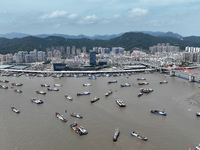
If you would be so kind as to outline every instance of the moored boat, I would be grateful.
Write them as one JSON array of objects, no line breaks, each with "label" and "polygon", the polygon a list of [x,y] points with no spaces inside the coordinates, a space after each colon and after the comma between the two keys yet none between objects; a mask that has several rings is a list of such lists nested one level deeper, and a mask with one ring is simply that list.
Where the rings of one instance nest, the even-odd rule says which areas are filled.
[{"label": "moored boat", "polygon": [[41,87],[50,87],[50,85],[46,84],[41,84]]},{"label": "moored boat", "polygon": [[55,87],[60,87],[64,85],[61,84],[54,84]]},{"label": "moored boat", "polygon": [[169,82],[165,80],[164,80],[159,82],[161,83],[159,84],[165,84]]},{"label": "moored boat", "polygon": [[37,94],[41,94],[45,95],[47,93],[43,91],[36,91]]},{"label": "moored boat", "polygon": [[139,82],[138,85],[148,85],[150,83],[146,82]]},{"label": "moored boat", "polygon": [[149,93],[153,91],[153,89],[149,88],[150,89],[145,88],[147,89],[141,88],[140,87],[140,92],[143,93]]},{"label": "moored boat", "polygon": [[22,91],[17,89],[14,89],[14,92],[21,93],[22,93]]},{"label": "moored boat", "polygon": [[144,78],[137,78],[137,80],[147,80]]},{"label": "moored boat", "polygon": [[16,113],[20,113],[20,111],[14,107],[11,107],[12,111]]},{"label": "moored boat", "polygon": [[113,141],[117,141],[118,138],[120,133],[119,128],[115,128],[115,132],[113,137]]},{"label": "moored boat", "polygon": [[126,84],[121,84],[121,87],[130,87],[132,85],[128,83],[124,83]]},{"label": "moored boat", "polygon": [[31,102],[38,104],[43,104],[44,103],[41,99],[31,98],[31,100],[30,98]]},{"label": "moored boat", "polygon": [[91,84],[90,83],[87,83],[83,84],[83,86],[91,86]]},{"label": "moored boat", "polygon": [[4,89],[8,89],[8,86],[0,84],[0,88]]},{"label": "moored boat", "polygon": [[86,95],[90,95],[90,92],[85,92],[81,93],[77,93],[77,96]]},{"label": "moored boat", "polygon": [[66,94],[65,93],[65,98],[66,98],[71,101],[74,99],[70,96]]},{"label": "moored boat", "polygon": [[99,100],[100,98],[96,96],[91,100],[91,103],[93,103]]},{"label": "moored boat", "polygon": [[140,92],[138,95],[138,97],[142,96],[144,94]]},{"label": "moored boat", "polygon": [[116,98],[116,103],[121,107],[126,107],[126,104],[124,104],[123,100],[122,100],[118,98],[117,100]]},{"label": "moored boat", "polygon": [[71,113],[69,114],[73,117],[82,119],[83,117],[78,113]]},{"label": "moored boat", "polygon": [[65,122],[67,122],[67,119],[62,115],[61,115],[57,112],[55,112],[56,117],[62,121]]},{"label": "moored boat", "polygon": [[156,114],[166,116],[167,114],[164,109],[163,111],[157,110],[151,110],[150,112],[154,114]]},{"label": "moored boat", "polygon": [[146,141],[148,140],[148,138],[144,136],[139,135],[139,133],[134,131],[133,130],[130,134],[135,137],[141,140]]},{"label": "moored boat", "polygon": [[73,130],[78,134],[80,135],[84,135],[88,134],[87,130],[83,127],[78,125],[76,122],[72,122],[74,123],[70,124],[70,126],[72,129]]},{"label": "moored boat", "polygon": [[115,83],[117,83],[117,80],[111,80],[113,81],[108,81],[108,84]]},{"label": "moored boat", "polygon": [[197,146],[196,146],[194,150],[200,150],[200,144]]},{"label": "moored boat", "polygon": [[0,80],[0,82],[5,83],[9,83],[9,81],[7,80]]},{"label": "moored boat", "polygon": [[20,83],[11,83],[12,86],[22,86],[24,84]]},{"label": "moored boat", "polygon": [[196,112],[196,116],[200,117],[200,112]]},{"label": "moored boat", "polygon": [[109,91],[105,93],[105,96],[108,96],[112,94],[114,92],[110,89]]},{"label": "moored boat", "polygon": [[94,80],[98,79],[94,76],[92,77],[87,78],[93,80]]},{"label": "moored boat", "polygon": [[55,88],[47,88],[48,91],[59,91],[59,89]]}]

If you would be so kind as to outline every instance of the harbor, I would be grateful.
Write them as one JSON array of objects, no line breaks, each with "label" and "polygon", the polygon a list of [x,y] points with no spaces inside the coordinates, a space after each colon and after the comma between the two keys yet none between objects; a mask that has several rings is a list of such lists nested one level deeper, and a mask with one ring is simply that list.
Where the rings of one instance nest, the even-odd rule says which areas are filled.
[{"label": "harbor", "polygon": [[[4,138],[0,138],[1,149],[11,149],[18,148],[18,150],[35,150],[33,149],[42,150],[48,149],[53,150],[57,149],[62,150],[68,149],[97,150],[107,149],[114,150],[161,150],[178,149],[185,150],[189,150],[188,143],[193,150],[199,142],[199,124],[200,118],[196,116],[196,112],[200,111],[200,106],[199,95],[200,97],[199,84],[196,82],[190,82],[181,78],[171,77],[168,75],[157,73],[134,73],[132,74],[122,74],[119,76],[113,76],[113,73],[110,77],[101,75],[95,80],[90,80],[88,76],[78,77],[61,77],[59,78],[50,76],[46,77],[28,76],[24,73],[17,77],[13,76],[0,76],[1,80],[6,80],[10,82],[4,84],[8,86],[8,89],[1,89],[0,127]],[[80,136],[74,133],[70,126],[71,122],[76,122],[87,129],[88,135]],[[133,131],[138,131],[148,137],[148,141],[144,141],[136,138],[129,134]],[[55,84],[62,84],[57,92],[47,90],[47,87],[42,87],[41,84],[46,84],[53,88]],[[24,93],[17,94],[13,91],[11,83],[21,83],[24,85],[16,87]],[[156,109],[161,110],[165,109],[167,116],[157,115],[151,113],[150,111]],[[138,93],[140,92],[140,88],[149,89],[153,89],[153,91],[138,98]],[[113,136],[116,127],[120,127],[120,135],[117,140],[117,142],[113,142]],[[40,105],[35,105],[29,100],[34,97],[41,99],[44,103]],[[122,98],[127,107],[119,107],[116,103],[116,98]],[[55,112],[58,112],[66,118],[67,122],[58,121]],[[84,116],[82,119],[71,117],[70,113],[77,112]],[[76,96],[79,91],[81,92],[88,91],[91,95],[80,96]],[[10,108],[13,106],[20,110],[19,114],[13,113]],[[99,101],[92,104],[90,102],[95,96],[99,96]],[[140,79],[144,78],[148,85],[139,85]],[[120,86],[125,83],[132,85],[125,89]],[[70,101],[65,98],[66,93],[74,99]],[[36,93],[37,90],[46,92],[45,95]],[[111,85],[107,83],[114,80],[118,82]],[[105,93],[112,90],[112,94],[105,96]],[[160,84],[160,81],[168,81],[168,84]],[[84,86],[82,85],[89,82],[92,86]]]}]

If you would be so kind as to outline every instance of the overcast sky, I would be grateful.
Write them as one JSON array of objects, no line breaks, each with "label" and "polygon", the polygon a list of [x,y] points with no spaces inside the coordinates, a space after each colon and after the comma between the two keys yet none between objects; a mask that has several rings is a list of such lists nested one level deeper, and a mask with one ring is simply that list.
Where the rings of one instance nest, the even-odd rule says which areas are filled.
[{"label": "overcast sky", "polygon": [[84,34],[89,36],[98,34],[102,35],[109,34],[115,34],[132,31],[159,31],[166,32],[171,31],[175,33],[178,33],[184,36],[189,36],[193,35],[200,36],[200,0],[0,0],[0,34],[3,34],[13,32],[25,33],[34,35],[37,34],[50,34],[54,33],[75,35]]}]

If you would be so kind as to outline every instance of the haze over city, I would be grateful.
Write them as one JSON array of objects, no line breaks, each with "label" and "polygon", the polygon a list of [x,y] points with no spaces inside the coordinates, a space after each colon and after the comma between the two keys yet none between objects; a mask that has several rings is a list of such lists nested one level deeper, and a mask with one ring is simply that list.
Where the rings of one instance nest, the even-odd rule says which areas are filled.
[{"label": "haze over city", "polygon": [[189,36],[193,35],[198,36],[200,35],[199,24],[200,20],[198,20],[200,14],[199,10],[200,8],[200,4],[199,0],[163,0],[162,2],[158,0],[128,0],[124,1],[120,0],[69,0],[61,0],[57,1],[51,0],[45,0],[41,1],[37,0],[33,1],[27,0],[1,1],[0,22],[1,34],[13,32],[17,32],[31,34],[52,34],[54,33],[75,35],[84,34],[90,36],[98,34],[102,35],[107,34],[115,34],[132,31],[160,31],[164,32],[171,31],[185,36]]}]

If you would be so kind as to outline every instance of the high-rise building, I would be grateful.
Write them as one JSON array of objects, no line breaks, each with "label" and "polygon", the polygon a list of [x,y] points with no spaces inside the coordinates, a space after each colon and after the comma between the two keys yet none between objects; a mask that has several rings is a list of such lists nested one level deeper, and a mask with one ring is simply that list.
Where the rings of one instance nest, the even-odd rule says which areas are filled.
[{"label": "high-rise building", "polygon": [[76,46],[72,46],[72,53],[70,54],[75,55],[76,53]]},{"label": "high-rise building", "polygon": [[44,61],[45,57],[45,52],[41,51],[38,51],[37,56],[38,54],[38,61]]},{"label": "high-rise building", "polygon": [[90,50],[89,54],[90,56],[90,65],[95,66],[96,64],[96,51],[94,50]]}]

